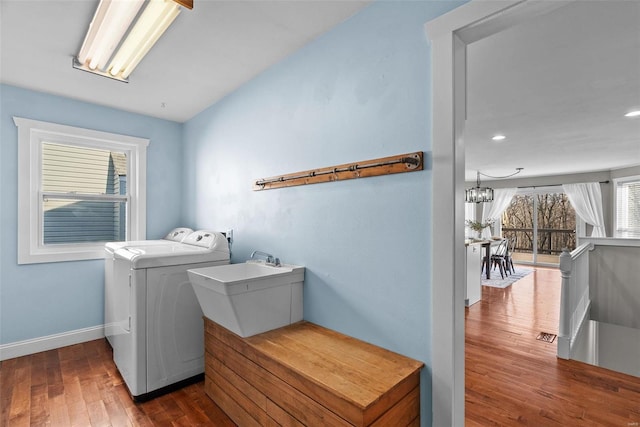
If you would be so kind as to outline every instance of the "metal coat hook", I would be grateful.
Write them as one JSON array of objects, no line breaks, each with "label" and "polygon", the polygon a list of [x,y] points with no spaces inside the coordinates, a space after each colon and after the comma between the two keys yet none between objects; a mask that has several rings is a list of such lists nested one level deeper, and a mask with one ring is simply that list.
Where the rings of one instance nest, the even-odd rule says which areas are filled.
[{"label": "metal coat hook", "polygon": [[423,169],[423,152],[411,153],[336,166],[305,171],[256,180],[252,186],[255,191],[285,187],[311,184],[325,182],[329,182],[364,177],[368,177],[415,171]]}]

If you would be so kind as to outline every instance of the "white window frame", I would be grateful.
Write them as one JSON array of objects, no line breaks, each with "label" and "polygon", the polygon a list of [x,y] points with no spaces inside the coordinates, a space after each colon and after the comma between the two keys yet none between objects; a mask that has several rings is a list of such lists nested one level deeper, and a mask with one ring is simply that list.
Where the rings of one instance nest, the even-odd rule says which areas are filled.
[{"label": "white window frame", "polygon": [[98,242],[44,245],[43,240],[43,222],[41,181],[42,167],[41,161],[42,143],[49,142],[122,152],[126,153],[128,165],[127,199],[127,240],[144,240],[146,236],[146,149],[149,143],[148,139],[86,129],[18,117],[13,117],[15,124],[18,128],[18,264],[25,264],[97,259],[104,257],[104,243]]},{"label": "white window frame", "polygon": [[613,185],[612,189],[613,195],[613,202],[612,206],[613,210],[612,214],[613,220],[613,230],[615,238],[629,238],[625,236],[621,236],[619,232],[618,221],[618,214],[617,216],[618,208],[618,183],[635,182],[640,181],[640,175],[636,175],[634,176],[630,176],[618,178],[613,178]]},{"label": "white window frame", "polygon": [[[553,185],[551,186],[527,187],[518,189],[515,196],[522,195],[536,196],[542,194],[566,194],[561,185]],[[585,224],[579,215],[575,214],[576,228],[576,248],[580,245],[579,239],[584,236],[585,230]],[[559,264],[546,263],[542,263],[537,260],[538,255],[536,246],[532,254],[532,261],[520,261],[524,263],[545,266],[556,266]],[[533,216],[533,241],[537,243],[538,235],[538,216],[537,214]],[[538,203],[537,198],[533,198],[533,211],[537,213]]]}]

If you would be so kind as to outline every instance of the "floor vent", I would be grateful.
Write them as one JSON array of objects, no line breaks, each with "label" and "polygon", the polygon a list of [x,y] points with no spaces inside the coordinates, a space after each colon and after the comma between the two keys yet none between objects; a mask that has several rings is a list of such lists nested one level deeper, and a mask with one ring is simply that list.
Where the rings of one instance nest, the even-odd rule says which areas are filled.
[{"label": "floor vent", "polygon": [[549,343],[553,343],[556,337],[556,334],[553,334],[544,332],[540,332],[536,339],[542,341]]}]

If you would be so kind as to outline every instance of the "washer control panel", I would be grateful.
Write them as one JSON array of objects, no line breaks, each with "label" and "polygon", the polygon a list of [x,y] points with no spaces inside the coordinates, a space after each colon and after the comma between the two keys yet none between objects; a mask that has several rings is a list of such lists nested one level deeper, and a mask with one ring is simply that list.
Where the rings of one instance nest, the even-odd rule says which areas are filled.
[{"label": "washer control panel", "polygon": [[181,228],[176,228],[170,231],[164,238],[165,240],[169,240],[178,242],[182,242],[189,234],[193,233],[194,230],[184,227],[179,227]]},{"label": "washer control panel", "polygon": [[188,235],[181,243],[212,249],[218,243],[222,240],[226,244],[226,240],[222,234],[218,232],[214,232],[206,230],[198,230],[200,231],[195,231]]}]

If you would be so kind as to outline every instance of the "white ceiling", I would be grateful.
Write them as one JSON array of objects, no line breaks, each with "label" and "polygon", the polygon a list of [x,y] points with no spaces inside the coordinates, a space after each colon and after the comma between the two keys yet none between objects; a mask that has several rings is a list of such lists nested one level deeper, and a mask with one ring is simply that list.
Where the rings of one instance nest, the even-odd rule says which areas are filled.
[{"label": "white ceiling", "polygon": [[130,76],[130,83],[123,83],[71,68],[72,59],[78,52],[99,0],[0,0],[0,81],[8,84],[104,105],[160,118],[181,122],[186,121],[271,66],[368,5],[371,0],[322,0],[276,1],[268,0],[246,1],[194,0],[194,10],[183,9],[172,25]]},{"label": "white ceiling", "polygon": [[[622,117],[631,108],[640,109],[640,0],[585,1],[581,0],[470,45],[468,51],[468,114],[465,136],[468,180],[474,180],[477,170],[492,175],[505,175],[520,167],[525,168],[520,177],[551,175],[613,169],[640,164],[640,118],[630,119]],[[228,1],[194,0],[194,10],[184,10],[130,77],[130,83],[126,84],[73,69],[71,63],[80,46],[99,0],[0,0],[0,82],[180,122],[186,121],[271,66],[368,5],[371,0]],[[508,137],[501,143],[491,142],[490,137],[499,131]]]},{"label": "white ceiling", "polygon": [[[640,164],[640,117],[632,119],[623,117],[630,109],[640,109],[640,1],[576,1],[538,18],[469,45],[468,52],[468,89],[467,120],[464,137],[466,152],[466,180],[475,180],[477,170],[490,175],[501,176],[514,172],[516,167],[525,167],[519,177],[555,175],[614,169]],[[495,133],[503,133],[508,139],[498,143],[490,140]]]}]

